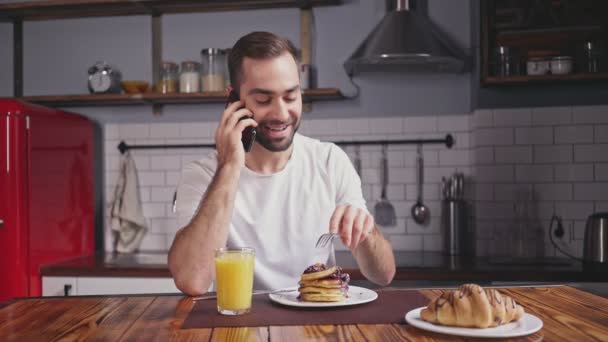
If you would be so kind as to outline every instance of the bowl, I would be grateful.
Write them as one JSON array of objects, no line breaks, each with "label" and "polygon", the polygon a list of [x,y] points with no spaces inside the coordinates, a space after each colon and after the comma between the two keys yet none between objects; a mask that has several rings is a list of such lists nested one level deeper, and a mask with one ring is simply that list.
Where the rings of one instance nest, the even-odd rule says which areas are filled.
[{"label": "bowl", "polygon": [[127,80],[128,81],[123,81],[121,82],[121,86],[124,92],[128,94],[133,94],[144,93],[148,90],[149,84],[147,81]]}]

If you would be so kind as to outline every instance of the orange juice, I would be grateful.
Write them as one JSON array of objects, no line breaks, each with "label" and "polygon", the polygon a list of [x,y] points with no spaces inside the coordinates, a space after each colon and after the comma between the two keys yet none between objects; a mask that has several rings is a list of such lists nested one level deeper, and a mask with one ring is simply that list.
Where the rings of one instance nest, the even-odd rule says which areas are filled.
[{"label": "orange juice", "polygon": [[223,314],[235,315],[249,312],[251,307],[254,269],[254,252],[252,248],[241,248],[232,250],[221,248],[216,251],[215,260],[217,301],[218,311]]}]

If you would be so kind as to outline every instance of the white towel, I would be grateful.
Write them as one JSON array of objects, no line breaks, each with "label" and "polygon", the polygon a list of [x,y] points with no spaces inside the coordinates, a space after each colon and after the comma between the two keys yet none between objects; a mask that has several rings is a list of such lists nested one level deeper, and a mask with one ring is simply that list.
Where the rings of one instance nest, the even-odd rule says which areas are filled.
[{"label": "white towel", "polygon": [[110,219],[111,228],[113,232],[114,240],[114,251],[121,253],[132,253],[137,251],[147,231],[146,224],[140,200],[138,178],[135,163],[128,151],[122,158],[117,183],[115,188],[113,200],[111,204]]}]

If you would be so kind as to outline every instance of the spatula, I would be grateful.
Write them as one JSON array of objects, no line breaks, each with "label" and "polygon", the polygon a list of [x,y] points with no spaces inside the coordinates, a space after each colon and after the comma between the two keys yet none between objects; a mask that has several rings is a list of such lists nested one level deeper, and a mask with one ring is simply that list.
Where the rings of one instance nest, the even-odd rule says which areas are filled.
[{"label": "spatula", "polygon": [[383,144],[382,147],[381,170],[381,183],[382,187],[381,192],[381,196],[380,200],[376,203],[375,208],[374,216],[376,223],[382,226],[394,226],[396,223],[396,215],[395,210],[393,206],[387,198],[386,191],[387,186],[389,182],[388,177],[388,166],[386,148],[386,144]]}]

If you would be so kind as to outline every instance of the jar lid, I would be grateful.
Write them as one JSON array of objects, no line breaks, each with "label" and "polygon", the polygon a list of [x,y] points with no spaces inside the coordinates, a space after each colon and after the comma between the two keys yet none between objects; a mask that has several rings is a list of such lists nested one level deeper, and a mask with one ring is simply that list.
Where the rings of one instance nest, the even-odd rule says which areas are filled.
[{"label": "jar lid", "polygon": [[203,48],[201,51],[201,55],[224,55],[225,53],[226,52],[222,49],[218,48]]},{"label": "jar lid", "polygon": [[181,64],[182,67],[199,67],[200,65],[200,63],[196,61],[192,61],[188,60],[189,61],[183,61]]},{"label": "jar lid", "polygon": [[163,61],[161,64],[161,68],[164,69],[177,69],[178,67],[179,66],[175,63],[170,61]]}]

